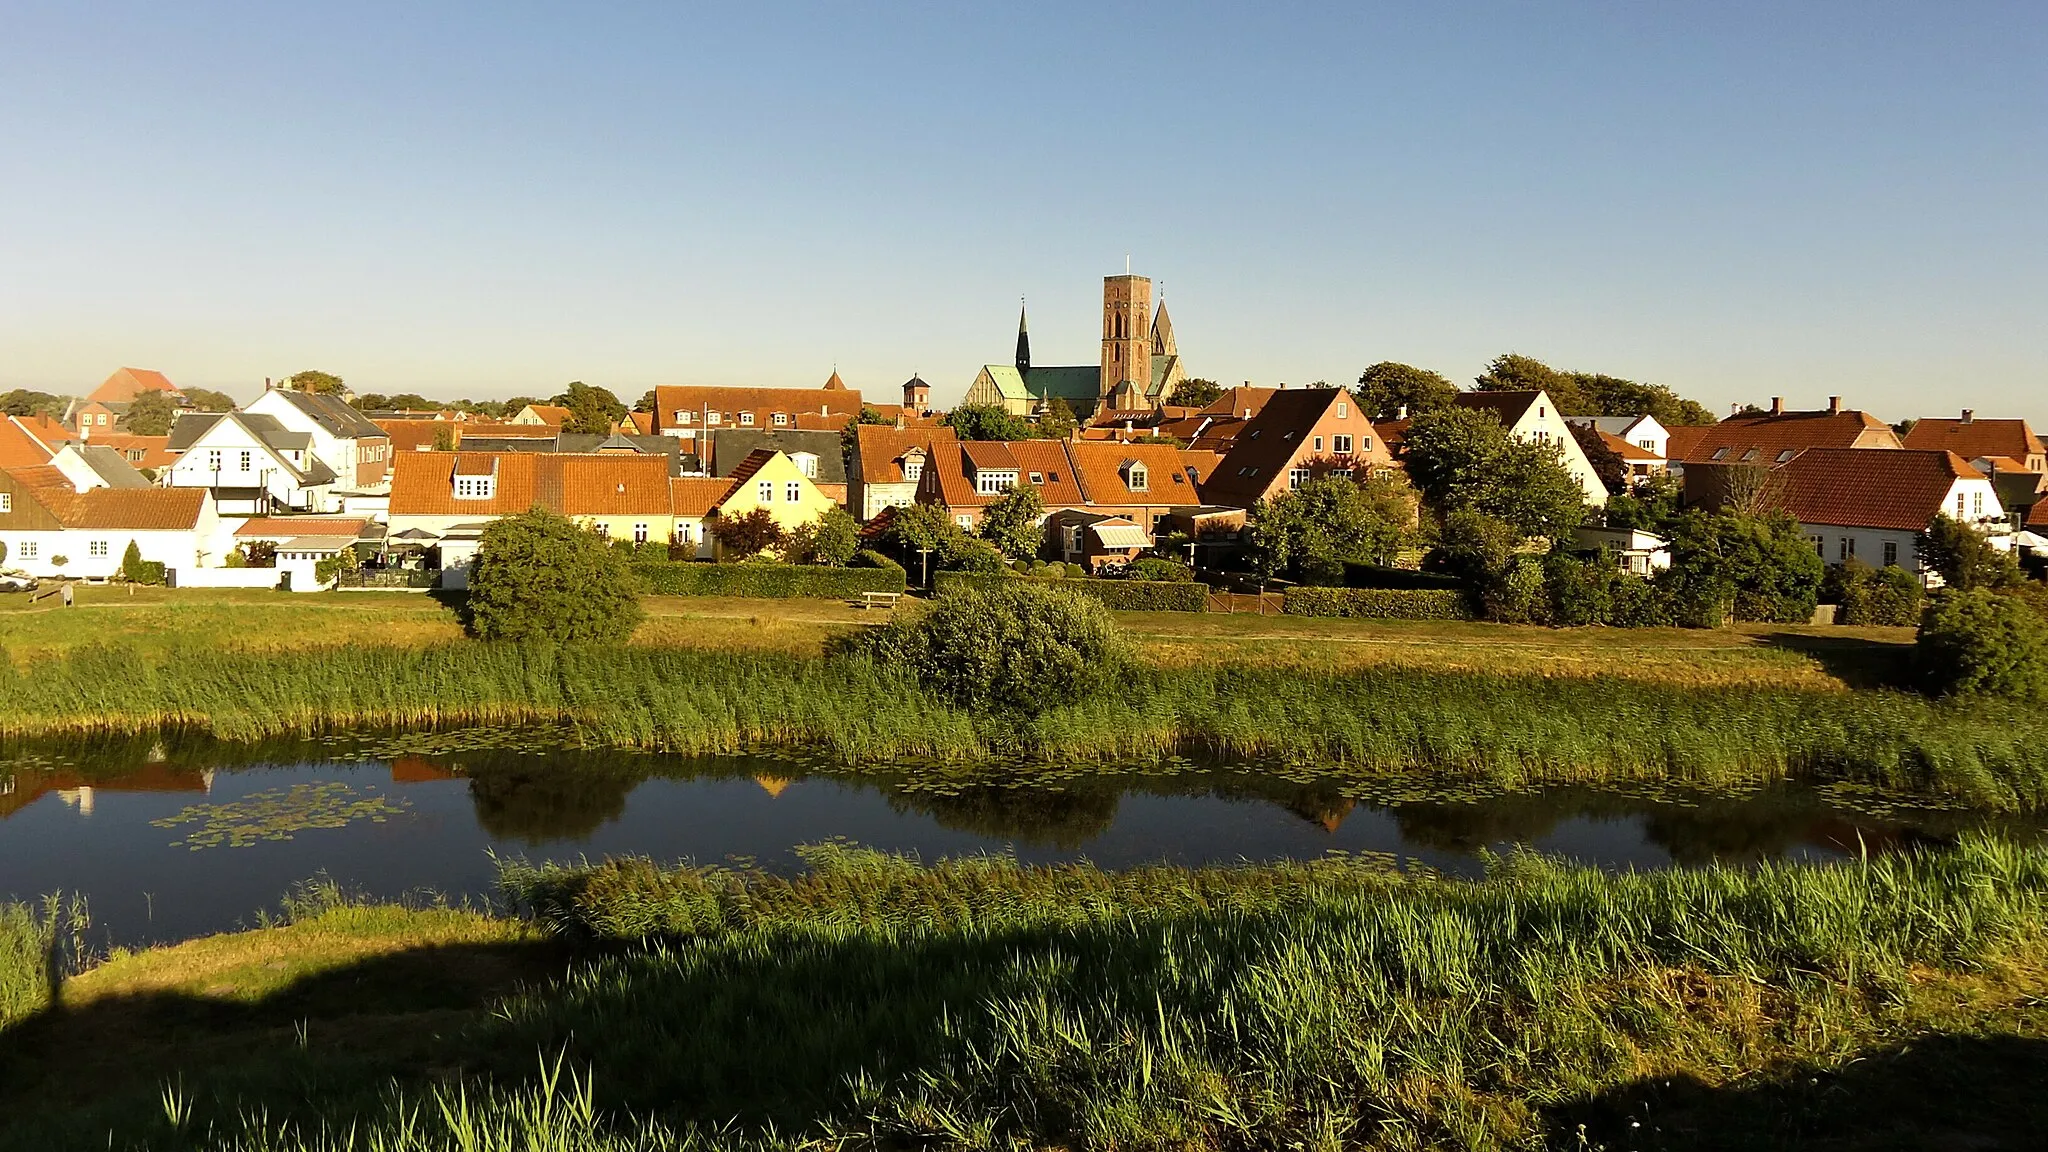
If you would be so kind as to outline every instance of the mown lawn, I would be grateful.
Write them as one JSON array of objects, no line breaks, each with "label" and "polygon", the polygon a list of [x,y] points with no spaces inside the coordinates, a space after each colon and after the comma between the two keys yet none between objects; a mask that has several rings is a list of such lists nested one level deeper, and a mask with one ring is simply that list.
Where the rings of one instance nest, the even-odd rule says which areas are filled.
[{"label": "mown lawn", "polygon": [[[1751,625],[1716,631],[1669,629],[1560,629],[1476,623],[1344,620],[1224,614],[1120,613],[1122,622],[1145,654],[1160,664],[1236,662],[1329,671],[1375,666],[1575,677],[1603,675],[1692,684],[1829,688],[1874,686],[1896,680],[1910,653],[1911,630]],[[276,650],[365,645],[411,647],[457,642],[463,635],[455,609],[431,596],[407,593],[288,594],[269,591],[86,587],[68,612],[51,599],[30,609],[22,596],[0,597],[0,647],[18,661],[94,643],[120,643],[152,654],[196,645]],[[832,600],[647,597],[648,616],[633,639],[643,646],[817,654],[829,636],[881,616]]]}]

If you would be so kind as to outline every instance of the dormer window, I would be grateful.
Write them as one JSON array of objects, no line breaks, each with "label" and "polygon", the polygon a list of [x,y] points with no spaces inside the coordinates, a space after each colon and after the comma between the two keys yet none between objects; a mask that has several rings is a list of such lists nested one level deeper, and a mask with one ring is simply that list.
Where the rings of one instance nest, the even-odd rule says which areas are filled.
[{"label": "dormer window", "polygon": [[901,466],[906,482],[915,483],[921,479],[925,461],[924,455],[920,452],[908,454],[901,460]]},{"label": "dormer window", "polygon": [[1732,450],[1728,447],[1722,447],[1715,450],[1711,457],[1715,461],[1724,461]]},{"label": "dormer window", "polygon": [[1029,473],[1029,481],[1034,486],[1042,486],[1044,483],[1044,473],[1035,471]]},{"label": "dormer window", "polygon": [[1141,492],[1149,490],[1149,471],[1142,462],[1131,462],[1126,469],[1126,484],[1131,491]]},{"label": "dormer window", "polygon": [[[814,454],[803,452],[791,454],[791,459],[796,465],[806,478],[817,479],[819,457]],[[782,418],[779,413],[777,419]]]},{"label": "dormer window", "polygon": [[741,412],[739,418],[739,422],[741,426],[746,426],[751,427],[755,424],[754,414],[750,412]]},{"label": "dormer window", "polygon": [[999,469],[977,470],[975,474],[976,492],[981,495],[998,495],[1012,490],[1017,485],[1018,475],[1017,470]]},{"label": "dormer window", "polygon": [[686,426],[692,424],[693,420],[693,413],[687,411],[679,410],[674,413],[673,424],[680,426]]},{"label": "dormer window", "polygon": [[706,421],[707,425],[716,425],[721,423],[722,414],[716,411],[707,411],[706,416]]},{"label": "dormer window", "polygon": [[490,499],[495,493],[495,477],[490,475],[479,476],[456,476],[454,494],[457,499]]},{"label": "dormer window", "polygon": [[789,422],[789,418],[786,413],[778,412],[773,414],[772,422],[775,427],[785,427]]}]

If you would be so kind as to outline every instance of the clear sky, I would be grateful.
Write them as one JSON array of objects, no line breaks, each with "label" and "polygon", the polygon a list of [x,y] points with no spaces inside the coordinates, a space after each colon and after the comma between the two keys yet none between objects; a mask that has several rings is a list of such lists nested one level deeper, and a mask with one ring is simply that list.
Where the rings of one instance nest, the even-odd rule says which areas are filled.
[{"label": "clear sky", "polygon": [[1348,381],[1378,359],[1407,360],[1466,382],[1501,351],[1670,385],[1715,407],[1782,394],[1799,407],[1839,394],[1890,419],[1973,408],[2048,421],[2048,4],[1948,2],[1030,4],[142,3],[0,0],[0,386],[81,392],[124,363],[246,397],[265,377],[320,367],[367,391],[503,397],[585,379],[632,399],[657,382],[816,386],[833,369],[882,400],[915,370],[950,404],[984,361],[1009,361],[1019,296],[1028,296],[1039,363],[1095,362],[1101,277],[1131,267],[1163,284],[1190,372],[1228,382]]}]

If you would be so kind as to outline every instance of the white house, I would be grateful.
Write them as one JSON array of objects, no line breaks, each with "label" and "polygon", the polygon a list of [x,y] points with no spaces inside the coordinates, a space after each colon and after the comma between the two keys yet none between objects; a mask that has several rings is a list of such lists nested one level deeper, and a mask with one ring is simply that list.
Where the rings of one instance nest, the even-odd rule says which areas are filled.
[{"label": "white house", "polygon": [[351,405],[334,396],[297,391],[269,389],[243,409],[244,413],[271,417],[287,431],[310,435],[312,454],[334,471],[337,492],[388,492],[392,444],[389,434]]},{"label": "white house", "polygon": [[1807,448],[1770,473],[1763,498],[1797,518],[1820,555],[1832,565],[1854,558],[1875,567],[1895,565],[1916,573],[1923,572],[1916,538],[1941,514],[1994,533],[1994,543],[2010,544],[2005,515],[1991,480],[1952,451]]},{"label": "white house", "polygon": [[1632,529],[1583,526],[1575,530],[1575,544],[1582,550],[1612,552],[1620,570],[1646,576],[1670,568],[1672,560],[1669,541],[1650,532]]},{"label": "white house", "polygon": [[53,465],[0,470],[0,545],[5,545],[4,565],[38,577],[107,578],[119,571],[131,542],[144,560],[160,562],[172,572],[207,567],[220,561],[221,527],[211,494],[201,489],[118,488],[101,485],[81,486]]},{"label": "white house", "polygon": [[1572,433],[1571,427],[1545,392],[1537,391],[1468,391],[1459,393],[1456,399],[1458,406],[1491,412],[1515,439],[1525,442],[1558,445],[1566,468],[1582,488],[1586,503],[1597,506],[1604,505],[1609,493]]},{"label": "white house", "polygon": [[313,451],[313,434],[288,429],[272,415],[239,412],[219,414],[181,412],[172,425],[167,447],[179,456],[159,477],[167,488],[209,488],[221,510],[232,514],[259,515],[285,511],[322,513],[336,511],[336,472]]}]

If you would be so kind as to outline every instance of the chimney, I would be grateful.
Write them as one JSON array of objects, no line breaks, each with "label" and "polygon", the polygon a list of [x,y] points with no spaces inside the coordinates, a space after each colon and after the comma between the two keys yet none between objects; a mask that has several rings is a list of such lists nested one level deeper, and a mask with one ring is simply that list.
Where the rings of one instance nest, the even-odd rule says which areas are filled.
[{"label": "chimney", "polygon": [[1842,410],[1842,398],[1839,396],[1829,396],[1828,410],[1830,414],[1839,414]]},{"label": "chimney", "polygon": [[1974,419],[1974,410],[1964,408],[1961,412],[1961,418],[1960,422],[1967,425],[1972,423]]},{"label": "chimney", "polygon": [[1783,397],[1772,397],[1770,407],[1770,415],[1782,415],[1785,410]]}]

